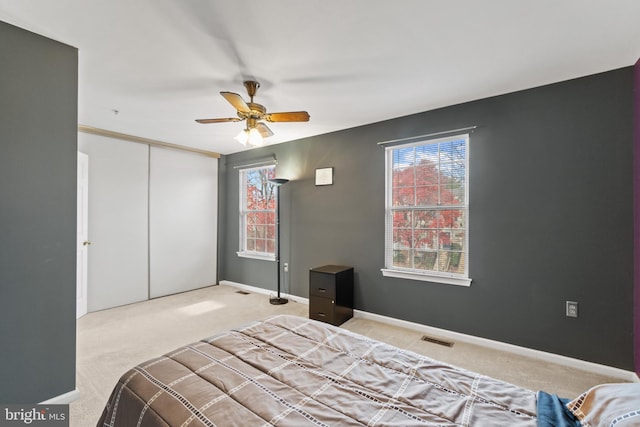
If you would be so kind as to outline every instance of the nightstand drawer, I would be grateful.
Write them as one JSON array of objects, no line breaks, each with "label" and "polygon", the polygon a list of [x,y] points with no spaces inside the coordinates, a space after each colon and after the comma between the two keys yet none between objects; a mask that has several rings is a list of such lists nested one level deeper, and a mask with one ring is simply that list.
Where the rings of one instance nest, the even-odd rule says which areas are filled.
[{"label": "nightstand drawer", "polygon": [[335,323],[335,305],[334,300],[327,298],[316,297],[312,297],[309,301],[309,317],[312,319],[321,321],[329,323]]},{"label": "nightstand drawer", "polygon": [[336,283],[334,275],[330,274],[316,272],[312,270],[310,271],[309,292],[310,296],[319,296],[319,297],[335,299],[336,295]]}]

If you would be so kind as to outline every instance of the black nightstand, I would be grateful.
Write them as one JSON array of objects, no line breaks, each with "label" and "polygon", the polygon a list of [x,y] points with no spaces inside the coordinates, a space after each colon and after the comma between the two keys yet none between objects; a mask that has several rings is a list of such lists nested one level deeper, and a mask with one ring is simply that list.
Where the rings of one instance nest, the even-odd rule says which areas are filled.
[{"label": "black nightstand", "polygon": [[354,272],[353,267],[334,265],[328,265],[311,269],[309,275],[309,318],[318,320],[338,326],[353,316],[353,290]]}]

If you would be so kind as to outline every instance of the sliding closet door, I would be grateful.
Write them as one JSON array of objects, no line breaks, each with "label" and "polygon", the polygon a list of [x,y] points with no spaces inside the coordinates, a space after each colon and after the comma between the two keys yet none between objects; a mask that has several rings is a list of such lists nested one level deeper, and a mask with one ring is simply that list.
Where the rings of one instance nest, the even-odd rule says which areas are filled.
[{"label": "sliding closet door", "polygon": [[151,147],[150,160],[149,205],[149,215],[150,297],[152,298],[208,286],[216,283],[217,235],[217,182],[218,159],[197,154]]},{"label": "sliding closet door", "polygon": [[89,223],[88,280],[87,299],[90,312],[132,303],[148,299],[148,172],[149,146],[83,133],[78,133],[79,150],[89,155]]}]

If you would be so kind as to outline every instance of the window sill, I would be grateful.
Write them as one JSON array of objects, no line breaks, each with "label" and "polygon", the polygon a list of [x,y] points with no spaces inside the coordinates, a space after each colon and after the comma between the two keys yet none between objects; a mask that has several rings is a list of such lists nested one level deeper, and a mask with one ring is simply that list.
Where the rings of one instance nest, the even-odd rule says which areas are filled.
[{"label": "window sill", "polygon": [[470,287],[472,279],[468,278],[450,277],[430,274],[426,274],[396,270],[386,269],[381,269],[383,276],[412,280],[424,281],[428,282]]},{"label": "window sill", "polygon": [[237,252],[238,257],[245,258],[261,260],[268,261],[275,261],[275,256],[273,255],[266,255],[258,253],[244,252]]}]

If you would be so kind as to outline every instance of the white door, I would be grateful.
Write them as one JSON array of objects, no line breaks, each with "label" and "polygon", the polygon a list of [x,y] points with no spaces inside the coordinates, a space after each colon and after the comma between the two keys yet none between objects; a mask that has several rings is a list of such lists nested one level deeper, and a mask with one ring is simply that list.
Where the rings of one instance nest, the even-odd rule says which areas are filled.
[{"label": "white door", "polygon": [[88,174],[89,158],[87,154],[78,152],[77,205],[77,290],[76,294],[77,306],[76,318],[79,318],[87,313],[87,284],[88,250],[90,243],[88,239]]}]

